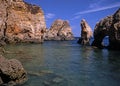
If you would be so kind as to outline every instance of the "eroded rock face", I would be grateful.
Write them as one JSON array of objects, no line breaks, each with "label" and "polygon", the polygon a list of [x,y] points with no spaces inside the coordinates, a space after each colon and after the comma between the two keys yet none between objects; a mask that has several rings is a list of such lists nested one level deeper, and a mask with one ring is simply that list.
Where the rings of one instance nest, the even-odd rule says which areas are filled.
[{"label": "eroded rock face", "polygon": [[33,5],[27,3],[22,0],[0,0],[0,40],[1,40],[7,43],[11,43],[24,42],[40,42],[40,44],[43,40],[44,31],[46,27],[44,16],[44,14],[41,8],[37,6]]},{"label": "eroded rock face", "polygon": [[105,36],[109,36],[109,44],[108,48],[113,49],[120,49],[120,45],[119,47],[120,43],[120,9],[119,9],[115,12],[116,13],[110,16],[108,16],[100,21],[100,22],[96,24],[94,31],[94,42],[93,40],[92,46],[96,46],[97,47],[102,48],[105,46],[103,45],[102,44],[103,39]]},{"label": "eroded rock face", "polygon": [[27,74],[22,65],[18,60],[14,59],[9,59],[11,60],[6,59],[2,56],[0,56],[0,85],[6,84],[4,85],[7,86],[11,86],[19,84],[23,84],[27,79]]},{"label": "eroded rock face", "polygon": [[47,30],[45,36],[45,40],[73,40],[74,38],[72,33],[71,28],[68,21],[60,20],[62,19],[58,19],[54,21],[49,30]]},{"label": "eroded rock face", "polygon": [[79,38],[78,43],[84,45],[90,45],[90,39],[92,36],[92,29],[91,28],[85,20],[84,18],[82,21],[81,19],[81,25],[80,23],[81,27],[81,38]]}]

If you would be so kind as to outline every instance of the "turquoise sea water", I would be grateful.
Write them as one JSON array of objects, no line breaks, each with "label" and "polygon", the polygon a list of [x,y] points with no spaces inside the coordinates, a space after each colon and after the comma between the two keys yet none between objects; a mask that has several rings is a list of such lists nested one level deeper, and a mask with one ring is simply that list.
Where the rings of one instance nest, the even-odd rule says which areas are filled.
[{"label": "turquoise sea water", "polygon": [[110,51],[106,49],[101,49],[103,50],[93,48],[89,46],[82,46],[78,44],[77,45],[77,40],[73,40],[75,41],[47,41],[42,44],[26,44],[12,45],[8,45],[4,47],[6,51],[12,52],[3,55],[8,58],[13,58],[17,59],[21,61],[24,67],[28,73],[28,81],[24,84],[19,86],[120,86],[120,52],[118,51]]}]

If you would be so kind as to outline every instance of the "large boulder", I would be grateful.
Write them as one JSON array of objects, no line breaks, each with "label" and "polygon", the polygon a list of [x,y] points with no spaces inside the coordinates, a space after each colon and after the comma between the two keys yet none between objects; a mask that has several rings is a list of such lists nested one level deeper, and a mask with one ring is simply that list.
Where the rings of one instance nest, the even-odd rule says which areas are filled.
[{"label": "large boulder", "polygon": [[10,43],[27,42],[41,42],[39,43],[43,42],[43,39],[44,31],[46,27],[44,15],[43,10],[39,7],[35,5],[32,5],[27,3],[22,0],[0,0],[0,40],[6,42],[6,43]]},{"label": "large boulder", "polygon": [[22,65],[18,60],[14,59],[9,59],[11,60],[6,59],[2,56],[0,56],[0,85],[1,85],[5,84],[3,85],[8,86],[10,85],[11,86],[19,84],[23,84],[27,79],[27,74]]},{"label": "large boulder", "polygon": [[86,45],[90,45],[90,39],[92,36],[92,30],[90,26],[88,24],[85,19],[82,19],[80,24],[81,26],[81,36],[78,41],[79,44]]},{"label": "large boulder", "polygon": [[111,49],[119,49],[120,51],[120,45],[119,47],[120,43],[120,9],[118,9],[113,15],[109,16],[108,16],[100,21],[100,22],[97,23],[94,30],[94,40],[92,44],[92,46],[97,46],[95,47],[103,48],[104,46],[102,43],[103,40],[105,36],[108,36],[109,38],[109,44],[108,48]]},{"label": "large boulder", "polygon": [[45,38],[43,39],[48,40],[73,40],[74,39],[72,31],[68,21],[60,20],[62,19],[58,19],[54,21],[49,30],[46,31]]}]

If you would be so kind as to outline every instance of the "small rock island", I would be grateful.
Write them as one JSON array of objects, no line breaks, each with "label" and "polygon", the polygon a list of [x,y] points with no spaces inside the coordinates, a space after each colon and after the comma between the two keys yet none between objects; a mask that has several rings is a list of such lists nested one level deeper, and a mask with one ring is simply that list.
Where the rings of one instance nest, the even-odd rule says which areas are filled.
[{"label": "small rock island", "polygon": [[80,23],[81,27],[81,37],[78,41],[79,44],[86,45],[90,45],[90,38],[92,37],[93,33],[91,28],[88,24],[84,18],[82,21],[81,19],[81,25]]},{"label": "small rock island", "polygon": [[70,28],[69,22],[65,20],[58,19],[54,21],[49,30],[47,30],[45,34],[45,38],[43,39],[48,40],[73,40],[74,38],[71,27]]}]

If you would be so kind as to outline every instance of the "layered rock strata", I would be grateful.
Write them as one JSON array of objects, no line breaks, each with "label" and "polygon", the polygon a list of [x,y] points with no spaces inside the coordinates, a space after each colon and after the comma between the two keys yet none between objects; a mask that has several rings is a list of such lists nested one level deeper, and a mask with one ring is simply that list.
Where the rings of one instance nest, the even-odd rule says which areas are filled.
[{"label": "layered rock strata", "polygon": [[78,41],[79,44],[86,45],[90,45],[90,39],[92,36],[92,30],[90,26],[88,24],[85,19],[82,19],[80,24],[81,26],[81,36]]},{"label": "layered rock strata", "polygon": [[43,39],[44,31],[46,27],[44,16],[44,14],[41,8],[35,5],[32,5],[27,3],[22,0],[0,0],[0,40],[5,42],[6,43],[11,43],[28,42],[39,42],[39,43],[43,42]]},{"label": "layered rock strata", "polygon": [[58,19],[54,21],[49,30],[47,30],[45,36],[45,40],[73,40],[74,39],[71,27],[70,26],[68,21],[60,20],[62,19]]}]

